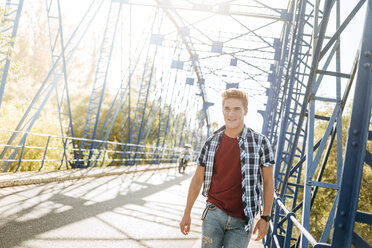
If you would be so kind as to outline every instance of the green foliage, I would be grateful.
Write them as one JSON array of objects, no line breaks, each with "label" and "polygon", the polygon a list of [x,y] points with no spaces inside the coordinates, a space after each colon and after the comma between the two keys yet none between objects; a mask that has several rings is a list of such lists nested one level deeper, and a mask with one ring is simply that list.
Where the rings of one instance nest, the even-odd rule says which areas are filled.
[{"label": "green foliage", "polygon": [[211,128],[211,133],[215,132],[215,130],[216,132],[219,127],[217,122],[213,122],[210,124]]},{"label": "green foliage", "polygon": [[[41,165],[41,161],[37,161],[42,159],[44,155],[45,146],[49,135],[37,135],[29,134],[25,142],[26,147],[23,152],[22,160],[24,161],[18,171],[33,171],[38,169]],[[0,118],[0,126],[6,130],[13,130],[20,118],[23,114],[23,110],[22,106],[7,102],[3,102],[2,108],[0,110],[0,114],[2,118]],[[51,137],[49,143],[49,147],[53,147],[55,149],[48,151],[45,155],[45,160],[54,160],[44,163],[43,170],[56,170],[60,165],[63,152],[63,146],[60,138]],[[59,122],[54,115],[49,112],[44,112],[40,117],[40,125],[36,125],[33,129],[32,132],[36,134],[59,134],[59,125],[55,124]],[[11,132],[0,132],[0,144],[6,144],[10,137]],[[13,162],[7,171],[14,171],[18,166],[18,162]],[[17,161],[19,160],[20,152],[14,159]],[[18,144],[21,138],[15,140],[14,144]],[[13,150],[11,150],[6,154],[9,156]],[[64,123],[65,127],[66,123]]]},{"label": "green foliage", "polygon": [[[318,240],[319,240],[327,220],[336,195],[336,190],[320,188],[317,194],[311,210],[310,233]],[[371,189],[372,179],[372,169],[366,165],[364,167],[362,184],[360,192],[358,210],[371,212],[372,206],[372,193]],[[336,137],[331,150],[321,182],[325,182],[335,184],[337,180],[337,155],[336,151],[337,137]],[[351,109],[346,109],[342,119],[342,138],[343,136],[342,144],[343,150],[342,154],[344,155],[348,128],[350,120]],[[372,236],[370,235],[372,232],[371,226],[358,224],[354,227],[356,232],[371,244],[372,242]],[[323,121],[318,121],[316,127],[315,142],[320,139],[323,135],[327,126],[327,122]],[[332,110],[331,108],[319,114],[325,116],[330,116]],[[367,150],[372,151],[372,145],[370,141],[367,145]],[[318,174],[320,165],[318,165],[318,168],[315,174],[316,176]],[[320,161],[324,159],[324,154],[323,154]]]},{"label": "green foliage", "polygon": [[[48,25],[44,2],[38,1],[34,2],[25,2],[24,10],[18,32],[11,62],[11,67],[0,112],[0,128],[9,131],[0,131],[0,141],[2,145],[7,144],[12,133],[16,128],[20,121],[52,67],[52,58],[50,48]],[[66,157],[63,157],[63,142],[60,136],[64,135],[69,126],[69,121],[66,115],[62,115],[62,125],[60,123],[55,92],[53,93],[38,118],[30,132],[42,134],[40,135],[28,134],[25,145],[31,148],[24,148],[20,171],[37,170],[41,165],[43,158],[50,161],[43,164],[43,170],[54,170],[60,168],[66,168]],[[92,85],[96,69],[99,52],[99,46],[102,37],[98,39],[96,34],[92,34],[93,45],[88,52],[86,47],[78,48],[67,68],[67,75],[74,137],[82,139],[86,120]],[[144,145],[162,145],[162,141],[157,140],[161,114],[168,116],[169,111],[169,128],[165,138],[165,147],[177,146],[180,138],[186,141],[186,136],[193,133],[184,123],[189,117],[182,113],[177,113],[171,106],[157,103],[153,94],[154,86],[150,90],[150,96],[145,110],[144,131],[148,131],[148,139]],[[130,118],[128,118],[128,101],[125,102],[121,113],[117,116],[107,140],[113,142],[128,142],[128,125],[127,118],[131,121],[130,125],[133,129],[138,94],[138,90],[141,79],[142,72],[136,71],[132,77],[130,112]],[[97,134],[102,130],[103,124],[114,98],[113,93],[108,89],[105,93],[100,113]],[[113,151],[105,153],[104,159],[108,161],[114,157],[114,150],[123,149],[114,145],[108,145],[105,149]],[[73,159],[72,143],[70,139],[67,143],[68,152],[66,155],[68,159]],[[9,171],[14,171],[17,167],[20,154],[19,152],[10,166]],[[61,98],[65,80],[60,80],[57,85],[58,93]],[[39,107],[43,99],[39,99],[34,105],[27,119],[35,112],[35,108]],[[71,33],[72,28],[64,24],[64,35]],[[20,140],[21,134],[11,143],[16,146]],[[62,107],[64,114],[68,109],[65,100]],[[15,150],[10,148],[5,157],[9,156]],[[150,67],[148,67],[145,76],[148,81]],[[75,149],[79,148],[81,142],[76,140]],[[44,154],[49,135],[48,151]],[[0,37],[1,44],[6,41]],[[5,12],[0,10],[0,17]],[[111,164],[105,161],[104,166]],[[156,68],[152,74],[156,75]],[[143,158],[149,158],[148,154]]]},{"label": "green foliage", "polygon": [[[11,42],[15,42],[15,40],[8,38],[10,37],[11,25],[13,25],[13,22],[7,22],[4,15],[10,11],[5,9],[0,8],[0,26],[1,30],[9,29],[5,36],[4,33],[0,32],[0,52],[1,56],[4,56],[12,61],[14,56],[14,49],[11,45]],[[11,74],[19,71],[19,63],[10,63],[10,67],[8,73]],[[4,59],[1,66],[4,66],[5,62],[5,60]]]}]

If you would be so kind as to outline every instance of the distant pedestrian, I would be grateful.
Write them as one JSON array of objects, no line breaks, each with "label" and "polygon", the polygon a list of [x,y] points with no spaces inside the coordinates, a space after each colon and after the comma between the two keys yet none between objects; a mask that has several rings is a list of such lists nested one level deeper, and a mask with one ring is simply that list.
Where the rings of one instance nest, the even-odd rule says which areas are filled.
[{"label": "distant pedestrian", "polygon": [[191,210],[203,184],[203,196],[207,197],[207,204],[202,216],[203,223],[202,228],[202,247],[225,248],[236,247],[246,248],[252,235],[254,216],[259,212],[261,192],[263,196],[263,209],[260,219],[254,228],[253,233],[257,235],[256,240],[262,239],[268,232],[271,211],[274,195],[274,187],[273,172],[274,156],[271,145],[265,136],[245,126],[244,118],[248,110],[248,97],[243,91],[236,89],[229,89],[222,93],[223,103],[223,112],[225,125],[208,138],[202,148],[197,158],[197,167],[189,188],[186,207],[180,225],[181,232],[186,235],[190,232],[191,220]]}]

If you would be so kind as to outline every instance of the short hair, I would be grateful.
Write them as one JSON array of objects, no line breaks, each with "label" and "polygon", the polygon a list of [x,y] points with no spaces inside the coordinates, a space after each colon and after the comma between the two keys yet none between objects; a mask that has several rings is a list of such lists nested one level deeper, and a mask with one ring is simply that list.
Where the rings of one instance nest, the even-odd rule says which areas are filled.
[{"label": "short hair", "polygon": [[222,104],[224,104],[225,100],[231,98],[237,99],[241,100],[244,108],[247,108],[248,104],[248,98],[247,94],[243,91],[235,88],[230,88],[226,90],[222,93],[222,97],[223,101]]}]

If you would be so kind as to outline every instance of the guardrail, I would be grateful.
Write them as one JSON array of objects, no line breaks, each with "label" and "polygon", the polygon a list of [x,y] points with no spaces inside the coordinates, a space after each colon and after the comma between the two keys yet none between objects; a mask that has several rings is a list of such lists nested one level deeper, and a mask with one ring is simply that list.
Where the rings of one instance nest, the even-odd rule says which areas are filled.
[{"label": "guardrail", "polygon": [[[37,184],[57,182],[58,183],[66,181],[93,178],[112,176],[120,176],[125,174],[129,174],[142,173],[152,171],[171,170],[178,171],[178,164],[160,164],[158,165],[118,166],[112,167],[96,168],[76,169],[53,171],[43,171],[41,172],[35,171],[12,173],[12,172],[0,174],[0,188],[1,188],[30,185]],[[195,165],[193,162],[190,166]]]},{"label": "guardrail", "polygon": [[288,210],[280,198],[276,194],[274,195],[275,199],[276,209],[280,208],[280,209],[284,211],[286,218],[287,222],[287,226],[285,234],[285,238],[283,243],[281,247],[281,245],[277,233],[277,225],[279,218],[279,214],[275,214],[274,225],[271,221],[270,226],[272,231],[272,235],[271,235],[273,243],[272,242],[272,247],[280,247],[289,248],[291,245],[293,227],[296,226],[301,233],[301,238],[306,238],[309,242],[314,248],[328,248],[332,246],[330,244],[317,242],[313,236],[306,230],[296,218],[296,215],[292,212]]},{"label": "guardrail", "polygon": [[[14,145],[0,144],[0,153],[5,147],[10,148],[8,153],[3,156],[0,160],[0,171],[5,172],[30,171],[46,171],[66,169],[81,168],[93,167],[104,167],[116,165],[156,164],[163,163],[176,163],[183,148],[177,147],[171,148],[139,145],[109,141],[95,140],[88,140],[95,143],[94,149],[80,149],[78,144],[73,147],[72,143],[79,144],[84,141],[89,141],[86,139],[78,138],[19,131],[19,133],[23,133],[27,134],[27,141],[22,145]],[[13,131],[0,129],[3,142],[10,136]],[[18,150],[17,156],[11,159],[7,157],[12,151]],[[78,160],[78,151],[84,154]],[[10,133],[6,136],[4,133]]]}]

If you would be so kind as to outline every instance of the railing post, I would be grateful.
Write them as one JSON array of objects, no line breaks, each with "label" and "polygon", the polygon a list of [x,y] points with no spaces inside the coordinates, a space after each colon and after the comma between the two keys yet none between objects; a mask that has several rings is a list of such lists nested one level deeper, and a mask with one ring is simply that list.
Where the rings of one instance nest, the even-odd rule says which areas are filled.
[{"label": "railing post", "polygon": [[[41,166],[38,171],[42,171],[40,170],[42,169],[44,164],[45,158],[48,148],[49,143],[51,136],[49,135],[47,140],[44,152]],[[62,158],[63,160],[63,155]]]},{"label": "railing post", "polygon": [[275,239],[276,237],[277,239],[277,230],[278,226],[279,216],[281,209],[279,204],[280,198],[276,197],[275,198],[275,210],[274,221],[273,225],[272,236],[271,247],[277,247],[278,244],[276,244]]},{"label": "railing post", "polygon": [[19,169],[21,165],[23,154],[25,146],[27,135],[27,133],[24,137],[23,141],[22,139],[20,143],[22,142],[22,148],[19,159],[17,168],[16,168],[15,172],[17,172]]},{"label": "railing post", "polygon": [[291,239],[293,226],[293,220],[292,222],[291,217],[292,215],[295,219],[296,217],[296,215],[292,212],[291,212],[287,214],[287,228],[286,235],[284,243],[284,247],[287,248],[289,248],[291,243]]},{"label": "railing post", "polygon": [[273,220],[272,237],[271,243],[271,247],[275,247],[274,244],[274,237],[277,233],[277,225],[279,217],[278,208],[279,210],[278,198],[276,198],[275,201],[275,212]]}]

